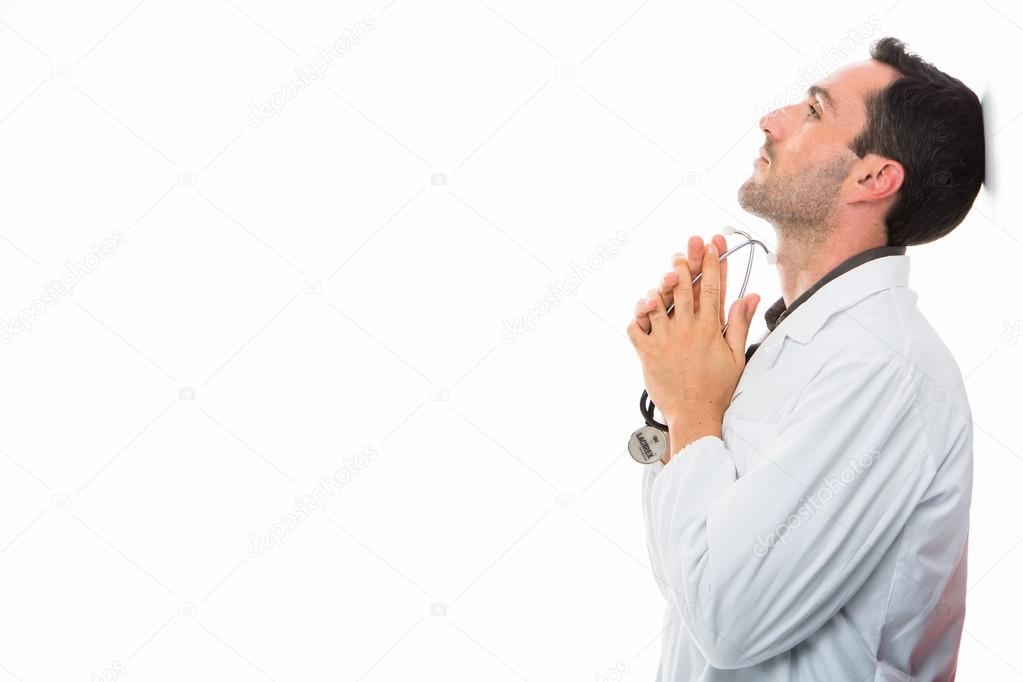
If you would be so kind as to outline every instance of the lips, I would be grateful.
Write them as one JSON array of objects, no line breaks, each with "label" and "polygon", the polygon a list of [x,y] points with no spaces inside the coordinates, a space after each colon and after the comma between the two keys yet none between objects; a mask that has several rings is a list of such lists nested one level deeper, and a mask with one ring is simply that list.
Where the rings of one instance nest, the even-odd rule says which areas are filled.
[{"label": "lips", "polygon": [[761,158],[765,160],[765,161],[770,162],[770,160],[767,156],[763,147],[759,149],[760,157]]}]

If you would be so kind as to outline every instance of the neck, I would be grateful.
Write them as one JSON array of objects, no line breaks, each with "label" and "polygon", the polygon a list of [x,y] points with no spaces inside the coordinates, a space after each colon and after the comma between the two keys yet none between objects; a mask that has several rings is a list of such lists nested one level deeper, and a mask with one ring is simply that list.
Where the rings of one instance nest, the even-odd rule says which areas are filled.
[{"label": "neck", "polygon": [[858,238],[833,232],[823,238],[811,240],[793,238],[779,233],[776,250],[777,266],[782,294],[786,307],[822,277],[845,260],[868,249],[883,246],[887,243],[884,238],[875,234],[871,239],[864,235]]}]

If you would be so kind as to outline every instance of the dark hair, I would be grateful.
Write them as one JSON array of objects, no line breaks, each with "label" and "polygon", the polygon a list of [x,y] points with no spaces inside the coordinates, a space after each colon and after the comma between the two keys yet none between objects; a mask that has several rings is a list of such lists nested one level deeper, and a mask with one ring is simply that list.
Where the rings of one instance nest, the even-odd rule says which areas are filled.
[{"label": "dark hair", "polygon": [[904,166],[904,179],[896,198],[885,217],[888,245],[902,246],[928,243],[948,234],[966,217],[984,181],[985,165],[985,143],[981,103],[976,94],[961,82],[907,51],[903,42],[886,36],[873,44],[870,53],[872,58],[894,68],[900,74],[885,88],[870,92],[865,98],[867,121],[863,129],[849,145],[859,158],[871,152],[898,161]]}]

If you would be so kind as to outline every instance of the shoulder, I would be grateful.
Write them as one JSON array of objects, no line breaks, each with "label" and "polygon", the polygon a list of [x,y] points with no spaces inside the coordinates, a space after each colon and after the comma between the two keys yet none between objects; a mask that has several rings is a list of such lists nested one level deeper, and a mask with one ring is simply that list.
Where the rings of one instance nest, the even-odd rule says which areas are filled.
[{"label": "shoulder", "polygon": [[861,363],[865,372],[888,373],[895,378],[903,399],[908,402],[935,456],[940,460],[952,450],[963,449],[954,445],[972,442],[972,416],[960,366],[945,342],[916,304],[919,295],[908,286],[899,286],[875,293],[831,317],[821,331],[823,346],[831,348],[833,355],[826,363]]},{"label": "shoulder", "polygon": [[830,350],[826,363],[839,361],[844,357],[875,365],[884,364],[905,372],[907,379],[923,389],[962,386],[962,376],[958,363],[940,336],[917,306],[917,293],[908,286],[900,286],[877,292],[832,315],[818,333],[821,348]]}]

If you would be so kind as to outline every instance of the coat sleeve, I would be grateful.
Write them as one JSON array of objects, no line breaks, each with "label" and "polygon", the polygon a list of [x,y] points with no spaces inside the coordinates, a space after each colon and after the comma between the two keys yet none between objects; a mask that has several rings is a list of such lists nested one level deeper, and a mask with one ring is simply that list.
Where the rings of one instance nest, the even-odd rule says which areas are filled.
[{"label": "coat sleeve", "polygon": [[727,445],[716,436],[704,436],[683,447],[653,480],[650,492],[649,528],[667,586],[694,641],[712,667],[735,668],[751,666],[790,649],[824,625],[854,595],[877,566],[934,477],[934,463],[915,402],[916,390],[912,367],[899,356],[874,354],[832,361],[809,382],[770,442],[751,443],[765,459],[739,478]]},{"label": "coat sleeve", "polygon": [[664,468],[664,464],[660,460],[644,465],[641,481],[642,508],[646,542],[651,571],[661,593],[665,600],[669,599],[669,585],[665,578],[664,569],[660,559],[661,554],[656,545],[655,536],[652,530],[652,519],[651,492],[654,484]]}]

